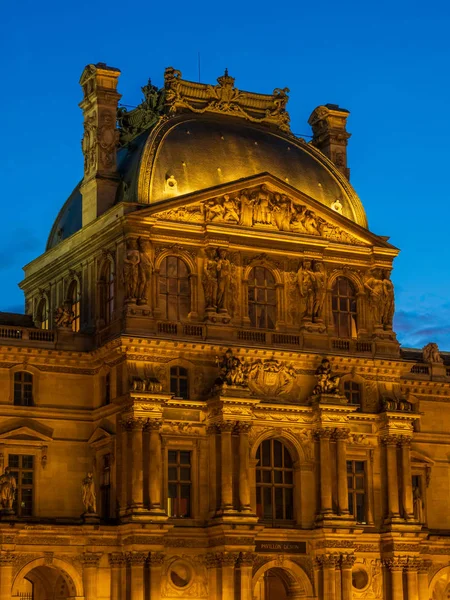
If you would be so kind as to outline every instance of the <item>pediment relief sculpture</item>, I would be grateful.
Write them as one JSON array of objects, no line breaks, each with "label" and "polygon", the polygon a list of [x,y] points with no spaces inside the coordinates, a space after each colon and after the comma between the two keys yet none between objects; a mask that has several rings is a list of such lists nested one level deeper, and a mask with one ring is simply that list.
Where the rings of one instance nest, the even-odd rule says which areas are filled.
[{"label": "pediment relief sculpture", "polygon": [[306,205],[284,194],[271,191],[265,184],[255,188],[243,189],[236,193],[216,197],[202,202],[180,207],[157,213],[157,217],[163,220],[191,223],[226,223],[239,226],[282,231],[321,237],[346,244],[359,245],[365,245],[362,241],[350,233],[324,219]]}]

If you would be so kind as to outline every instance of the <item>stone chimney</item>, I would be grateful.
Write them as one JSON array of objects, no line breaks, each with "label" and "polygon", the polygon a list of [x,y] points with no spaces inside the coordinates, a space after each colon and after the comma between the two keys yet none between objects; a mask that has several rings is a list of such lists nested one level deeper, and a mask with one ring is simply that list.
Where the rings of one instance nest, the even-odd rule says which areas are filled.
[{"label": "stone chimney", "polygon": [[313,111],[308,121],[312,128],[313,132],[312,144],[322,151],[323,154],[329,158],[348,180],[350,176],[350,171],[347,167],[347,140],[352,136],[346,130],[346,121],[350,112],[334,104],[327,104],[318,107]]},{"label": "stone chimney", "polygon": [[86,66],[82,74],[80,81],[83,91],[83,99],[79,106],[83,110],[84,122],[84,135],[82,141],[82,149],[84,156],[84,178],[81,186],[82,202],[82,225],[84,226],[95,219],[113,206],[119,181],[117,170],[116,154],[118,139],[118,132],[116,128],[117,108],[121,96],[116,89],[120,71],[103,63]]}]

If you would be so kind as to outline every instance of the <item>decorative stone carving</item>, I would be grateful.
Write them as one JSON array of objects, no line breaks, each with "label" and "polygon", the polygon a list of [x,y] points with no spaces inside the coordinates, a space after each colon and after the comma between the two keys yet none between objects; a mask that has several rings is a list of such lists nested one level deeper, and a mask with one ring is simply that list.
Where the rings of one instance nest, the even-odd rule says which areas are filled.
[{"label": "decorative stone carving", "polygon": [[122,552],[113,552],[115,553],[111,553],[108,555],[110,567],[122,567],[126,562],[126,558],[124,553]]},{"label": "decorative stone carving", "polygon": [[424,362],[429,363],[436,363],[443,364],[443,359],[441,358],[438,346],[436,343],[428,343],[422,350],[423,354],[423,358]]},{"label": "decorative stone carving", "polygon": [[131,567],[136,566],[141,566],[145,564],[149,555],[148,553],[144,552],[131,551],[126,553],[125,557],[127,562]]},{"label": "decorative stone carving", "polygon": [[94,568],[98,568],[100,560],[102,555],[101,553],[89,552],[84,552],[79,558],[80,561],[84,568],[89,568],[90,567]]},{"label": "decorative stone carving", "polygon": [[336,553],[328,554],[318,555],[316,558],[316,562],[318,566],[324,569],[335,569],[338,564],[340,559],[340,555]]},{"label": "decorative stone carving", "polygon": [[84,133],[81,144],[84,157],[84,167],[85,175],[96,168],[96,151],[97,129],[97,117],[96,112],[94,112],[85,118],[84,123]]},{"label": "decorative stone carving", "polygon": [[116,149],[119,139],[119,133],[116,129],[115,126],[116,119],[114,114],[109,112],[103,112],[100,118],[100,123],[97,134],[99,150],[99,168],[108,170],[115,165],[116,155]]},{"label": "decorative stone carving", "polygon": [[300,324],[300,321],[312,321],[316,323],[323,323],[323,310],[326,296],[327,276],[324,264],[322,262],[305,259],[300,265],[296,272],[292,271],[288,274],[289,286],[288,290],[289,304],[288,310],[294,323]]},{"label": "decorative stone carving", "polygon": [[131,238],[126,241],[126,254],[123,261],[123,278],[125,289],[125,301],[131,303],[135,303],[139,305],[144,305],[148,304],[148,289],[153,269],[153,264],[149,255],[150,251],[150,245],[149,241],[141,238],[137,239]]},{"label": "decorative stone carving", "polygon": [[87,476],[83,479],[82,486],[82,500],[85,514],[96,514],[96,499],[95,484],[93,476],[93,473],[87,473]]},{"label": "decorative stone carving", "polygon": [[54,315],[55,327],[63,329],[70,329],[74,320],[75,315],[71,309],[71,302],[66,301],[64,304],[56,309]]},{"label": "decorative stone carving", "polygon": [[375,327],[389,330],[392,329],[392,322],[395,308],[394,301],[394,290],[393,285],[389,277],[389,273],[377,267],[373,267],[369,272],[364,284],[367,291],[371,308],[371,313],[373,316]]},{"label": "decorative stone carving", "polygon": [[136,377],[132,379],[131,386],[132,391],[155,393],[162,392],[163,387],[161,382],[157,378],[153,377],[142,379]]},{"label": "decorative stone carving", "polygon": [[317,383],[313,391],[315,395],[326,394],[339,395],[339,385],[340,377],[336,375],[331,375],[331,367],[330,362],[327,358],[323,358],[321,363],[317,369],[315,374],[317,379]]},{"label": "decorative stone carving", "polygon": [[216,362],[220,370],[220,374],[216,381],[216,385],[224,385],[246,387],[248,378],[248,375],[244,366],[240,359],[234,356],[232,350],[228,349],[222,359],[216,358]]},{"label": "decorative stone carving", "polygon": [[292,390],[297,375],[292,365],[273,359],[269,359],[264,361],[258,360],[251,363],[247,363],[245,369],[248,379],[248,387],[254,393],[269,396],[278,396],[282,394],[287,394]]},{"label": "decorative stone carving", "polygon": [[413,490],[413,509],[415,520],[419,523],[424,523],[424,503],[420,489],[417,485]]},{"label": "decorative stone carving", "polygon": [[117,112],[117,120],[119,125],[120,141],[121,146],[127,144],[142,132],[152,127],[160,118],[163,112],[165,95],[163,90],[159,90],[156,86],[152,85],[150,78],[147,84],[141,88],[145,99],[133,110],[129,111],[124,107],[120,107]]},{"label": "decorative stone carving", "polygon": [[17,483],[15,477],[11,473],[9,465],[0,477],[0,499],[1,513],[6,514],[14,514],[13,507],[14,500],[16,495]]},{"label": "decorative stone carving", "polygon": [[351,569],[355,563],[356,557],[354,554],[342,554],[340,558],[340,565],[342,569]]}]

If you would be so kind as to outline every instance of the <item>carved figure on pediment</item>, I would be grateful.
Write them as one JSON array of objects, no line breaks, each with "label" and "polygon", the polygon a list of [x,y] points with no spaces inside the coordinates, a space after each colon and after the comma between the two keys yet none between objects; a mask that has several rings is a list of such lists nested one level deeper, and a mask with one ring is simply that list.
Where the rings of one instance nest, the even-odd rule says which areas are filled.
[{"label": "carved figure on pediment", "polygon": [[125,302],[135,302],[138,296],[139,272],[140,253],[138,247],[138,241],[132,238],[127,240],[126,247],[126,254],[123,261],[123,279],[125,287]]},{"label": "carved figure on pediment", "polygon": [[262,185],[260,189],[253,194],[253,198],[255,202],[253,220],[254,224],[258,224],[269,225],[272,221],[271,217],[270,204],[270,193],[266,185]]},{"label": "carved figure on pediment", "polygon": [[424,523],[424,504],[420,488],[417,485],[413,490],[413,510],[415,519],[419,523]]},{"label": "carved figure on pediment", "polygon": [[306,210],[304,214],[303,225],[307,233],[314,235],[320,236],[321,234],[319,230],[319,222],[316,216],[312,211]]},{"label": "carved figure on pediment", "polygon": [[429,343],[422,350],[423,354],[423,358],[424,362],[429,363],[438,363],[443,364],[443,359],[441,358],[438,346],[436,343]]},{"label": "carved figure on pediment", "polygon": [[211,200],[205,203],[205,219],[208,221],[218,221],[223,219],[225,213],[225,209],[220,203],[215,200]]},{"label": "carved figure on pediment", "polygon": [[253,221],[254,199],[250,198],[248,190],[243,190],[239,198],[240,204],[240,219],[239,224],[243,226],[251,227],[253,225]]},{"label": "carved figure on pediment", "polygon": [[281,231],[291,231],[291,220],[293,212],[291,200],[285,195],[275,194],[274,199],[272,205],[272,209],[273,213],[272,215],[273,221],[277,228]]},{"label": "carved figure on pediment", "polygon": [[216,385],[220,385],[224,384],[232,386],[246,386],[247,382],[248,374],[246,366],[242,363],[240,359],[234,356],[232,350],[228,349],[220,360],[217,356],[216,361],[220,371],[219,375],[216,381]]},{"label": "carved figure on pediment", "polygon": [[96,514],[96,499],[95,484],[94,480],[93,473],[87,473],[87,476],[83,479],[82,486],[82,500],[84,508],[84,512],[90,514]]},{"label": "carved figure on pediment", "polygon": [[303,320],[311,320],[312,318],[314,301],[314,286],[315,276],[312,267],[312,260],[304,260],[297,273],[297,277],[298,287],[303,306],[302,315],[303,313]]},{"label": "carved figure on pediment", "polygon": [[315,261],[313,268],[313,302],[312,317],[314,322],[318,322],[322,321],[322,316],[324,304],[326,296],[326,286],[327,280],[325,268],[322,262]]},{"label": "carved figure on pediment", "polygon": [[206,257],[204,262],[202,282],[205,296],[205,306],[206,310],[216,310],[217,306],[218,276],[217,267],[217,263],[214,256],[215,252],[209,248],[206,253]]},{"label": "carved figure on pediment", "polygon": [[153,270],[153,263],[150,257],[150,241],[140,238],[138,239],[139,256],[139,261],[137,265],[138,271],[137,294],[137,305],[144,305],[148,303],[148,290]]},{"label": "carved figure on pediment", "polygon": [[219,248],[217,252],[218,253],[217,266],[217,308],[219,312],[227,312],[229,300],[230,283],[231,275],[231,263],[228,258],[228,254],[226,248]]},{"label": "carved figure on pediment", "polygon": [[67,301],[64,304],[56,309],[54,318],[55,320],[55,324],[57,328],[71,328],[75,317],[74,313],[71,308],[71,302]]},{"label": "carved figure on pediment", "polygon": [[315,374],[317,379],[317,383],[313,391],[313,394],[339,394],[339,385],[340,377],[336,375],[332,375],[331,365],[329,360],[325,357],[317,369]]},{"label": "carved figure on pediment", "polygon": [[17,483],[15,478],[12,474],[9,465],[0,477],[0,501],[1,511],[12,512],[13,508],[13,505],[16,493]]},{"label": "carved figure on pediment", "polygon": [[291,230],[297,233],[307,233],[304,223],[306,210],[306,207],[301,205],[292,205],[292,216],[290,226]]},{"label": "carved figure on pediment", "polygon": [[239,223],[240,218],[238,212],[239,209],[235,200],[231,199],[229,195],[224,195],[223,200],[223,206],[224,212],[223,217],[224,221]]}]

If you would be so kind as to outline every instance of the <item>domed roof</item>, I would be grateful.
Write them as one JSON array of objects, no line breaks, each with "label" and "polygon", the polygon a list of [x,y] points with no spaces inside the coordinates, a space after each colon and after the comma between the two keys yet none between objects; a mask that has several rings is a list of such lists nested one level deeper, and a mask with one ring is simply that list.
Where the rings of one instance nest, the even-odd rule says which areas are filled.
[{"label": "domed roof", "polygon": [[343,206],[342,214],[362,226],[367,227],[366,216],[361,202],[349,183],[332,163],[316,148],[302,140],[285,133],[228,116],[184,114],[178,117],[164,121],[154,129],[148,138],[142,155],[136,190],[138,202],[149,203],[202,190],[262,173],[268,172],[328,207],[339,198]]}]

